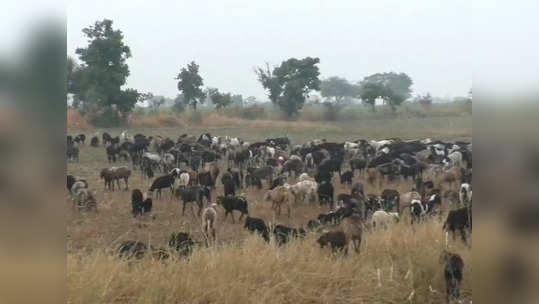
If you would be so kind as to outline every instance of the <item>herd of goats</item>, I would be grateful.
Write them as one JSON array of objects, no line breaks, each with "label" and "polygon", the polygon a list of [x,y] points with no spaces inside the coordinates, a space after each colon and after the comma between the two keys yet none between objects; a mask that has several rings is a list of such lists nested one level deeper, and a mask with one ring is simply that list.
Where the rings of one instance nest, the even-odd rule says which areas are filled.
[{"label": "herd of goats", "polygon": [[[163,189],[168,191],[183,203],[182,214],[189,203],[199,208],[196,216],[201,218],[203,234],[207,245],[214,241],[218,205],[225,210],[225,221],[229,213],[235,223],[233,211],[240,211],[240,220],[245,216],[245,228],[260,235],[268,243],[272,234],[276,243],[280,245],[305,235],[310,231],[320,231],[322,227],[335,226],[343,222],[344,228],[323,233],[317,241],[321,247],[328,246],[334,251],[347,251],[349,242],[359,254],[363,231],[367,226],[370,230],[385,227],[401,219],[404,212],[408,213],[412,224],[420,223],[427,217],[442,216],[442,200],[449,202],[451,207],[443,226],[446,233],[446,246],[448,241],[448,233],[460,233],[463,243],[468,244],[467,235],[472,231],[472,144],[467,142],[445,142],[428,139],[407,141],[392,139],[377,141],[356,140],[338,143],[316,138],[301,145],[292,145],[288,137],[272,138],[250,144],[238,138],[215,136],[205,133],[198,136],[181,135],[176,141],[159,136],[129,135],[126,130],[114,138],[106,132],[91,136],[90,147],[105,147],[108,160],[113,166],[102,170],[100,176],[108,190],[120,189],[122,180],[127,191],[132,170],[139,170],[150,185],[148,191],[132,190],[132,215],[138,217],[151,212],[153,199],[161,199]],[[286,208],[288,217],[293,203],[318,201],[319,205],[328,205],[331,211],[309,221],[304,228],[293,228],[282,225],[269,225],[262,219],[249,216],[247,199],[242,195],[236,195],[239,189],[253,187],[262,190],[264,181],[268,184],[265,199],[272,202],[272,208],[279,217],[282,208]],[[98,210],[94,192],[89,189],[87,181],[73,175],[67,175],[67,186],[76,207],[82,212]],[[442,254],[445,272],[447,299],[459,297],[459,289],[464,263],[458,254],[444,250]],[[410,192],[400,193],[394,189],[384,189],[380,195],[366,194],[362,183],[352,183],[357,171],[368,184],[382,186],[382,181],[412,180],[413,187]],[[181,232],[171,235],[169,246],[185,256],[191,253],[196,243],[188,233]],[[125,241],[118,250],[120,256],[142,257],[149,248],[141,241]],[[86,135],[81,134],[67,137],[67,161],[79,161],[79,146],[86,144]],[[339,183],[349,185],[350,193],[334,194],[333,177],[337,173]],[[157,258],[168,258],[165,248],[156,249],[149,247]],[[224,193],[211,200],[217,182],[223,185]],[[119,161],[130,162],[130,166],[113,164]],[[219,163],[224,164],[227,169],[221,172]],[[154,172],[160,173],[154,178]]]}]

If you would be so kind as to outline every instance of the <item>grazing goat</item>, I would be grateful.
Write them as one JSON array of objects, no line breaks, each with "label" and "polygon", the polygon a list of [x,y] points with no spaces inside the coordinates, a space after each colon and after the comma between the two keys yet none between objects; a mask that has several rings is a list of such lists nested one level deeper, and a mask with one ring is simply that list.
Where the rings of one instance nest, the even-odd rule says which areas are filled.
[{"label": "grazing goat", "polygon": [[303,237],[306,235],[306,231],[302,228],[292,228],[282,225],[276,225],[273,230],[274,235],[278,245],[282,245],[286,243],[293,237]]},{"label": "grazing goat", "polygon": [[458,209],[449,211],[448,215],[442,229],[446,231],[446,246],[448,242],[448,233],[451,232],[454,240],[455,238],[455,233],[457,230],[460,231],[461,237],[464,243],[467,243],[466,234],[467,229],[472,230],[472,213],[471,208],[467,207],[463,207]]},{"label": "grazing goat", "polygon": [[[97,211],[97,202],[95,198],[94,193],[86,188],[78,188],[74,193],[74,198],[73,200],[77,207],[78,207],[79,211]],[[76,182],[75,185],[78,183],[80,182]]]},{"label": "grazing goat", "polygon": [[162,176],[158,177],[153,181],[151,186],[150,187],[149,192],[153,192],[152,193],[156,190],[157,190],[156,198],[161,198],[161,190],[164,188],[170,188],[172,194],[174,190],[173,188],[174,184],[175,178],[173,174],[169,174]]},{"label": "grazing goat", "polygon": [[391,224],[395,222],[398,222],[399,218],[399,217],[398,213],[392,212],[387,212],[382,210],[378,210],[373,213],[371,221],[372,221],[372,227],[375,229],[382,226],[386,228]]},{"label": "grazing goat", "polygon": [[169,246],[176,250],[180,255],[184,256],[188,256],[192,251],[195,244],[191,236],[187,233],[181,232],[177,232],[179,233],[172,233],[172,234],[169,240]]},{"label": "grazing goat", "polygon": [[352,242],[354,249],[356,253],[360,253],[360,248],[362,240],[363,230],[363,220],[361,215],[357,214],[354,214],[346,218],[345,225],[345,230],[349,236],[349,238]]},{"label": "grazing goat", "polygon": [[325,233],[318,238],[317,242],[320,246],[322,248],[329,244],[333,252],[343,251],[346,255],[348,252],[348,240],[345,233],[339,230],[340,231],[333,231]]},{"label": "grazing goat", "polygon": [[217,204],[222,206],[225,210],[225,215],[224,219],[226,220],[228,214],[231,214],[232,220],[234,224],[235,222],[233,211],[236,210],[241,212],[239,220],[241,220],[244,215],[248,215],[248,203],[244,197],[228,196],[224,197],[220,196],[216,198]]},{"label": "grazing goat", "polygon": [[269,230],[265,223],[262,219],[247,216],[245,221],[244,228],[245,228],[252,232],[256,232],[260,234],[266,242],[269,242]]},{"label": "grazing goat", "polygon": [[444,266],[444,277],[446,284],[446,303],[450,303],[451,300],[458,300],[460,296],[460,285],[463,278],[463,273],[464,263],[460,255],[443,250],[440,256],[440,261]]},{"label": "grazing goat", "polygon": [[151,212],[152,206],[152,199],[148,196],[145,200],[142,193],[139,189],[134,189],[132,192],[132,213],[134,217],[138,216],[142,216],[143,214]]},{"label": "grazing goat", "polygon": [[100,176],[104,180],[105,184],[105,188],[114,191],[114,182],[115,180],[118,186],[118,189],[120,189],[120,179],[123,179],[126,185],[125,190],[128,190],[128,180],[131,174],[131,170],[124,166],[120,167],[114,167],[102,169]]},{"label": "grazing goat", "polygon": [[191,186],[189,187],[181,188],[175,190],[175,196],[181,199],[183,204],[182,209],[182,216],[185,212],[185,208],[187,203],[196,203],[198,206],[198,216],[200,216],[202,211],[203,203],[203,197],[206,197],[208,203],[211,199],[210,188],[203,186]]},{"label": "grazing goat", "polygon": [[290,194],[288,189],[284,186],[279,186],[272,190],[269,190],[266,195],[266,200],[271,200],[272,202],[272,207],[276,212],[279,217],[281,213],[281,209],[282,205],[286,205],[288,213],[288,217],[290,217],[290,210],[291,212],[290,203],[290,197],[289,199]]},{"label": "grazing goat", "polygon": [[204,209],[202,213],[202,225],[207,246],[210,242],[208,235],[208,231],[212,231],[211,232],[212,241],[214,242],[216,237],[215,228],[215,223],[217,219],[217,212],[216,210],[217,204],[214,203]]}]

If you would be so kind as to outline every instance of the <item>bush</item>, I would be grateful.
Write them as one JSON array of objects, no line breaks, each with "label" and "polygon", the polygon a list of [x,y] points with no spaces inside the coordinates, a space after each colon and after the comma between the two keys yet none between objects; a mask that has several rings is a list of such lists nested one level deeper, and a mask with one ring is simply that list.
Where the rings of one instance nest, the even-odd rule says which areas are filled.
[{"label": "bush", "polygon": [[240,108],[240,117],[246,119],[254,120],[255,119],[262,119],[266,118],[265,108],[261,105],[251,105],[253,106],[243,107],[245,108]]}]

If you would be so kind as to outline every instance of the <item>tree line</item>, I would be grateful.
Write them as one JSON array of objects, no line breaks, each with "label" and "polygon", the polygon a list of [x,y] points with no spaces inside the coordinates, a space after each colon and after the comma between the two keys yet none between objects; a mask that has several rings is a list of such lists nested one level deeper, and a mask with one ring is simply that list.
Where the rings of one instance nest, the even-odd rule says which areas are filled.
[{"label": "tree line", "polygon": [[[156,110],[165,101],[163,97],[155,98],[151,92],[144,93],[131,88],[122,89],[130,72],[126,60],[131,57],[131,49],[125,43],[122,31],[113,28],[113,20],[105,19],[81,30],[89,41],[85,48],[77,48],[76,52],[81,64],[77,64],[73,58],[67,58],[67,91],[73,95],[73,106],[86,116],[93,125],[108,127],[124,124],[138,101],[150,101],[150,110]],[[324,99],[324,105],[328,107],[328,111],[336,113],[351,99],[359,99],[365,104],[370,105],[374,112],[377,99],[394,109],[411,96],[412,79],[406,73],[378,73],[368,76],[356,83],[352,83],[345,79],[336,76],[321,80],[319,68],[320,59],[315,57],[306,57],[302,59],[290,58],[275,66],[266,65],[254,68],[257,79],[265,90],[270,101],[280,109],[289,118],[295,118],[299,113],[311,93],[318,92]],[[220,92],[217,88],[204,88],[204,81],[200,73],[200,66],[192,60],[186,67],[182,67],[176,77],[179,94],[174,101],[174,108],[181,112],[187,105],[196,111],[198,105],[207,101],[212,102],[218,110],[228,106],[238,100],[242,101],[241,95]],[[418,102],[427,104],[433,100],[429,94],[415,98]]]}]

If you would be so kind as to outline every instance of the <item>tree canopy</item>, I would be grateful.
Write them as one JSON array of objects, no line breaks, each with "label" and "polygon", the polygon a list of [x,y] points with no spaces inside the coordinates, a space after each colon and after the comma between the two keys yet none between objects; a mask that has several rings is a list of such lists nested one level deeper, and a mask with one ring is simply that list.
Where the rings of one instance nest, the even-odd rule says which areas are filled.
[{"label": "tree canopy", "polygon": [[208,88],[208,95],[212,103],[215,105],[218,110],[223,108],[229,105],[233,102],[232,95],[229,93],[222,93],[216,88]]},{"label": "tree canopy", "polygon": [[320,91],[319,69],[317,65],[320,61],[319,58],[306,57],[302,59],[290,58],[271,70],[267,64],[265,68],[256,68],[255,71],[261,84],[268,92],[268,96],[272,102],[278,106],[285,113],[287,117],[295,117],[304,104],[309,92],[313,90]]},{"label": "tree canopy", "polygon": [[182,93],[185,103],[191,105],[196,112],[198,102],[204,103],[206,95],[202,89],[203,83],[203,79],[199,73],[199,66],[193,61],[187,65],[187,68],[183,67],[180,72],[175,79],[178,80],[177,86],[178,90]]},{"label": "tree canopy", "polygon": [[365,77],[359,84],[359,94],[364,103],[370,104],[374,108],[375,102],[377,98],[382,98],[386,103],[390,105],[393,110],[405,100],[411,96],[411,87],[413,83],[411,78],[406,73],[400,73],[390,72],[388,73],[378,73]]},{"label": "tree canopy", "polygon": [[68,59],[68,92],[74,93],[74,105],[80,107],[84,113],[89,113],[91,121],[103,126],[111,126],[118,125],[125,120],[139,99],[140,95],[135,89],[122,90],[121,87],[126,84],[126,79],[129,75],[129,70],[126,60],[131,57],[131,50],[124,42],[124,37],[122,31],[113,29],[113,21],[108,19],[98,21],[92,26],[83,29],[82,31],[88,39],[88,46],[84,48],[77,48],[76,53],[82,63],[79,67],[72,59]]},{"label": "tree canopy", "polygon": [[334,76],[327,79],[322,80],[320,88],[321,93],[322,97],[326,98],[330,102],[342,103],[345,99],[357,97],[359,93],[359,89],[356,85],[352,84],[344,78]]}]

